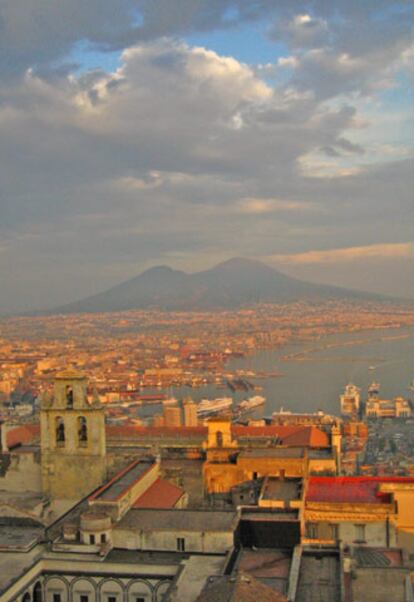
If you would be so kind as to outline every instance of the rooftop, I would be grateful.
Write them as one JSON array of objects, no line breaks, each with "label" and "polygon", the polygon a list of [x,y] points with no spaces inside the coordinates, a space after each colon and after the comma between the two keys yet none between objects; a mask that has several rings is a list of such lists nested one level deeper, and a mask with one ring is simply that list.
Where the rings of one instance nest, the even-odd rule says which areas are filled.
[{"label": "rooftop", "polygon": [[205,587],[195,602],[256,602],[260,599],[260,602],[287,602],[286,597],[280,593],[261,583],[247,572],[241,571],[236,574],[229,576],[219,576],[209,579]]},{"label": "rooftop", "polygon": [[81,372],[74,369],[67,369],[57,373],[55,376],[55,379],[60,380],[84,380],[87,378],[86,375]]},{"label": "rooftop", "polygon": [[17,426],[7,431],[7,444],[9,448],[20,444],[27,444],[31,443],[40,437],[40,425],[36,424],[29,424],[22,426]]},{"label": "rooftop", "polygon": [[273,458],[271,459],[288,458],[299,459],[304,457],[304,449],[299,447],[300,448],[293,448],[278,447],[274,448],[260,448],[242,451],[239,455],[239,458]]},{"label": "rooftop", "polygon": [[185,493],[185,491],[171,483],[159,478],[133,503],[133,508],[155,508],[165,509],[174,508],[177,503]]},{"label": "rooftop", "polygon": [[135,483],[140,480],[145,473],[147,473],[150,468],[154,466],[155,462],[153,458],[149,459],[140,459],[135,461],[116,475],[112,479],[89,498],[92,502],[94,500],[105,501],[116,501]]},{"label": "rooftop", "polygon": [[256,437],[271,438],[278,438],[284,445],[295,446],[322,447],[329,447],[329,438],[327,433],[314,426],[287,426],[281,425],[259,426],[248,426],[232,425],[232,431],[235,437],[244,438]]},{"label": "rooftop", "polygon": [[389,493],[380,492],[380,485],[383,483],[402,483],[400,484],[414,483],[414,478],[396,477],[385,478],[379,477],[310,477],[306,497],[307,502],[357,503],[382,504],[386,504],[390,503],[391,497]]},{"label": "rooftop", "polygon": [[159,509],[145,509],[131,508],[116,526],[116,529],[127,529],[134,528],[146,531],[159,530],[172,531],[170,530],[191,531],[220,531],[222,532],[233,531],[236,518],[236,514],[232,511],[197,510]]},{"label": "rooftop", "polygon": [[42,537],[44,533],[44,529],[42,525],[33,520],[21,518],[7,517],[3,518],[0,518],[0,551],[6,551],[11,549],[20,550],[27,550],[34,546]]},{"label": "rooftop", "polygon": [[300,498],[301,484],[301,479],[281,479],[274,477],[270,477],[264,482],[262,497],[265,500],[279,500],[288,501]]}]

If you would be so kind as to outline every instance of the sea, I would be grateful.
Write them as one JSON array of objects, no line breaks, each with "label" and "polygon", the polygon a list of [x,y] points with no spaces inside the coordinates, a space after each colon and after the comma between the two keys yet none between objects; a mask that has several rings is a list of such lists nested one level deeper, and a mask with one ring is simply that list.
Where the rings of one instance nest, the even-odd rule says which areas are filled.
[{"label": "sea", "polygon": [[[346,385],[351,382],[361,388],[362,399],[366,398],[368,386],[374,381],[379,383],[381,398],[387,399],[399,396],[412,399],[411,383],[414,379],[414,328],[381,329],[324,336],[312,341],[296,342],[275,350],[263,350],[243,358],[231,359],[225,368],[231,373],[239,370],[255,372],[276,373],[281,375],[265,378],[246,378],[262,389],[255,391],[234,391],[210,385],[194,388],[186,387],[170,388],[166,393],[180,400],[189,397],[197,401],[203,398],[233,397],[235,403],[253,395],[263,395],[266,399],[266,404],[254,412],[255,417],[268,416],[281,409],[296,412],[313,412],[319,410],[333,414],[340,414],[339,398]],[[152,415],[154,409],[147,408]]]}]

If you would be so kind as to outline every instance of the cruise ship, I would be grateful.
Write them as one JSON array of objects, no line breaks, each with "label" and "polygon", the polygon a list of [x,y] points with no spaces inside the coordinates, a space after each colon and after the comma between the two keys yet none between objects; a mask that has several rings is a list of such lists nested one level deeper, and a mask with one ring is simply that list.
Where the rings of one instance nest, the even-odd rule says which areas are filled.
[{"label": "cruise ship", "polygon": [[178,401],[175,397],[171,397],[164,399],[162,402],[164,406],[167,405],[175,405],[179,402]]},{"label": "cruise ship", "polygon": [[247,411],[255,408],[259,406],[264,405],[266,398],[262,396],[258,395],[256,395],[244,400],[238,404],[238,409],[241,411]]},{"label": "cruise ship", "polygon": [[379,395],[380,385],[379,383],[374,381],[371,384],[368,388],[368,397],[371,398],[378,398]]},{"label": "cruise ship", "polygon": [[232,406],[233,400],[231,397],[225,397],[223,398],[218,398],[213,400],[205,399],[201,400],[197,407],[197,415],[200,417],[205,417],[216,414],[222,411],[227,410]]}]

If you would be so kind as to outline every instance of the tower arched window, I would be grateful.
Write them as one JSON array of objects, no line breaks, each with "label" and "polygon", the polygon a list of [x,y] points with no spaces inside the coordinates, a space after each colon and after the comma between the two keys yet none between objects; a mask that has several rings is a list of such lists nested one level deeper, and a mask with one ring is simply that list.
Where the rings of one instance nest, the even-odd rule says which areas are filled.
[{"label": "tower arched window", "polygon": [[80,446],[86,446],[88,441],[88,432],[87,421],[85,417],[81,416],[82,417],[78,417],[78,441]]},{"label": "tower arched window", "polygon": [[31,596],[29,592],[26,592],[23,597],[22,600],[22,602],[31,602]]},{"label": "tower arched window", "polygon": [[62,417],[58,416],[55,420],[56,443],[58,447],[63,447],[65,444],[65,428],[64,421]]},{"label": "tower arched window", "polygon": [[67,385],[66,388],[66,396],[67,408],[73,408],[73,389],[71,385]]},{"label": "tower arched window", "polygon": [[43,597],[42,586],[40,582],[37,582],[33,590],[33,602],[43,602]]},{"label": "tower arched window", "polygon": [[216,443],[217,447],[223,447],[223,434],[221,431],[217,431],[216,434]]}]

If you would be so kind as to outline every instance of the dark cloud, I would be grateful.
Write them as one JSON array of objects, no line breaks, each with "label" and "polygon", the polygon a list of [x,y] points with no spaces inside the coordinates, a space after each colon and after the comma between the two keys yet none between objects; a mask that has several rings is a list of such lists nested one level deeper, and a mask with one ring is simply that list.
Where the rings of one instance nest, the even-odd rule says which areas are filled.
[{"label": "dark cloud", "polygon": [[[382,242],[391,243],[412,238],[414,168],[412,151],[392,144],[375,146],[370,137],[386,141],[377,94],[387,85],[397,85],[400,70],[410,70],[409,2],[398,4],[402,9],[389,12],[389,0],[332,2],[212,0],[90,1],[64,0],[51,6],[46,0],[4,0],[0,6],[0,70],[4,76],[0,84],[0,272],[8,283],[0,308],[59,304],[123,280],[154,263],[171,263],[184,269],[198,269],[231,255],[267,256]],[[206,49],[189,47],[176,36],[190,32],[229,27],[264,16],[272,26],[271,35],[286,45],[286,60],[270,66],[274,78],[261,79],[259,70]],[[74,65],[57,64],[80,39],[105,49],[124,48],[121,67],[114,73],[97,70],[74,76]],[[409,113],[393,116],[395,129],[403,129],[409,122]]]}]

